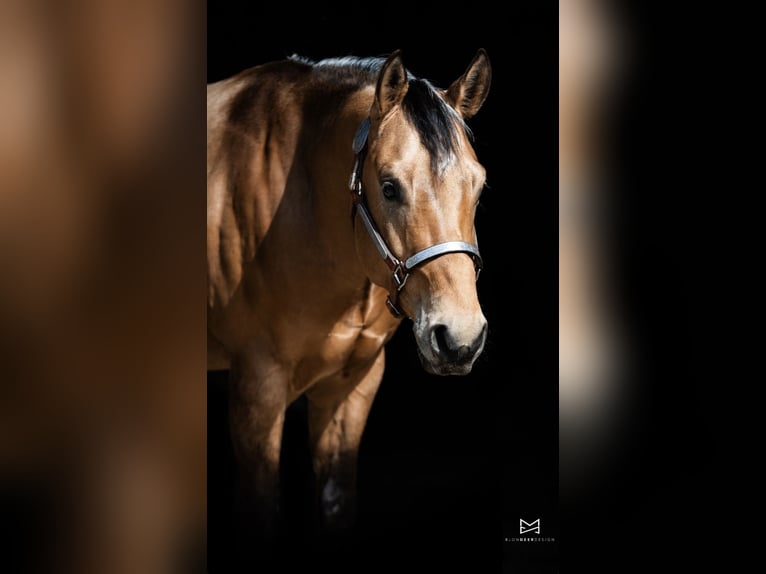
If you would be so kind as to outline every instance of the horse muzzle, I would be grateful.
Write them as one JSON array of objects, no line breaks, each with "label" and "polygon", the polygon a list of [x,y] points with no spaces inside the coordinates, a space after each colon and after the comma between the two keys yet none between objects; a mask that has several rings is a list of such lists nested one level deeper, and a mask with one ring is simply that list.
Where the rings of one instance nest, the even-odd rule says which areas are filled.
[{"label": "horse muzzle", "polygon": [[422,329],[415,328],[415,332],[421,364],[427,372],[438,375],[465,375],[471,372],[474,363],[483,350],[486,339],[487,329],[487,322],[483,317],[475,325],[465,326],[457,326],[439,322]]}]

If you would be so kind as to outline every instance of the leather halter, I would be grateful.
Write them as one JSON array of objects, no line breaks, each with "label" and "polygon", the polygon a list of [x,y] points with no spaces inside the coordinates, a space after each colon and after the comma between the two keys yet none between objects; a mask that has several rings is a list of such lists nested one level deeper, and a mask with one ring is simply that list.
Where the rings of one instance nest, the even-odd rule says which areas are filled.
[{"label": "leather halter", "polygon": [[366,152],[370,121],[369,116],[360,125],[354,138],[353,147],[355,159],[349,185],[352,194],[353,208],[352,217],[358,213],[370,237],[378,252],[391,271],[392,284],[387,299],[387,307],[394,317],[401,318],[405,316],[398,304],[399,294],[404,287],[411,272],[417,267],[433,259],[449,253],[466,253],[473,259],[477,278],[483,266],[482,258],[476,245],[460,240],[445,241],[420,250],[404,260],[399,259],[394,255],[379,231],[367,207],[362,184],[362,174]]}]

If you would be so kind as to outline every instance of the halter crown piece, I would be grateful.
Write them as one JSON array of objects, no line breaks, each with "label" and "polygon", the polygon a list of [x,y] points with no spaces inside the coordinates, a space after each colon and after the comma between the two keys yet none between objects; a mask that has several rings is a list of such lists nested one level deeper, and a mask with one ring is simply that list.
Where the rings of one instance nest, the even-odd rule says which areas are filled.
[{"label": "halter crown piece", "polygon": [[376,249],[390,270],[392,282],[387,299],[387,307],[394,317],[401,318],[405,315],[398,305],[399,294],[404,287],[411,272],[417,267],[435,258],[450,253],[467,253],[473,260],[477,278],[483,266],[482,258],[476,245],[460,240],[445,241],[420,250],[404,260],[397,258],[390,249],[378,229],[367,207],[362,184],[362,174],[367,147],[370,124],[369,116],[360,125],[353,140],[354,164],[349,183],[353,204],[352,216],[358,213]]}]

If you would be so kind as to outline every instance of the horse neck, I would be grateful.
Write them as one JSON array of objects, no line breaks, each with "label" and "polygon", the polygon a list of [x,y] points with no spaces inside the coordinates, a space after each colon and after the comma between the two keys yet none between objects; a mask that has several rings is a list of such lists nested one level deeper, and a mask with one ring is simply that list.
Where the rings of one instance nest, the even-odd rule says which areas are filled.
[{"label": "horse neck", "polygon": [[328,282],[337,279],[339,289],[355,290],[366,287],[368,280],[357,255],[354,230],[351,214],[351,196],[349,181],[354,161],[352,143],[356,130],[368,113],[373,97],[364,90],[348,99],[346,103],[329,124],[333,129],[319,129],[313,156],[309,164],[310,169],[313,216],[317,233],[316,241],[324,250],[323,256],[331,260],[332,265],[328,270]]}]

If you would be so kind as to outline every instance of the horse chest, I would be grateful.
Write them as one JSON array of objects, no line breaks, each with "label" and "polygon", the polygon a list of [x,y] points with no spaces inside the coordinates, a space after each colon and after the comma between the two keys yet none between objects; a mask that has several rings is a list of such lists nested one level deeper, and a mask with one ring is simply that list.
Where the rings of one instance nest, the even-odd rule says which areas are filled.
[{"label": "horse chest", "polygon": [[327,317],[319,317],[301,330],[303,335],[297,337],[293,328],[291,340],[294,344],[298,338],[302,343],[292,346],[301,356],[294,356],[291,389],[296,395],[315,385],[333,381],[340,382],[354,380],[354,374],[367,369],[380,353],[386,343],[394,333],[399,323],[387,310],[385,303],[386,290],[371,284],[361,297],[341,315],[335,315],[335,320],[327,321]]},{"label": "horse chest", "polygon": [[386,342],[388,333],[384,331],[380,332],[372,328],[367,328],[345,333],[334,332],[328,337],[327,348],[327,355],[329,362],[339,363],[342,368],[352,367],[360,363],[367,363],[375,357]]},{"label": "horse chest", "polygon": [[389,333],[372,328],[346,328],[334,328],[324,339],[321,345],[314,346],[314,351],[301,358],[296,365],[293,376],[293,388],[295,392],[299,393],[324,380],[339,376],[347,376],[356,369],[368,365],[378,354],[388,339]]}]

